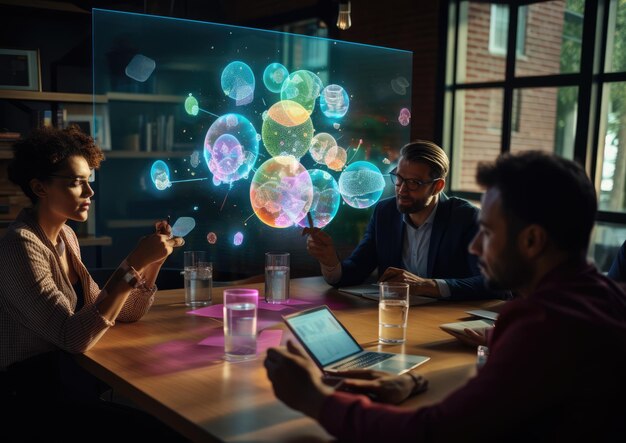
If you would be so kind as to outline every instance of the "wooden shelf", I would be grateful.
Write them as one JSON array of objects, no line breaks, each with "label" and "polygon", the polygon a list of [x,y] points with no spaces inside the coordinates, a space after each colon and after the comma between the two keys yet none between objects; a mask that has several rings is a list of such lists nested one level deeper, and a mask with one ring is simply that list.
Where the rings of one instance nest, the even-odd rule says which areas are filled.
[{"label": "wooden shelf", "polygon": [[135,151],[113,150],[109,150],[107,151],[103,151],[106,159],[121,158],[125,159],[132,158],[182,158],[191,155],[192,151],[152,151],[148,152],[144,151]]},{"label": "wooden shelf", "polygon": [[31,91],[5,90],[0,90],[0,99],[28,100],[37,101],[57,102],[78,103],[93,103],[95,99],[95,103],[105,103],[108,101],[107,96],[103,95],[84,94],[72,93],[47,92]]},{"label": "wooden shelf", "polygon": [[90,94],[50,92],[9,90],[0,90],[0,99],[41,101],[52,102],[81,103],[94,103],[103,104],[112,101],[146,102],[151,103],[162,103],[183,104],[185,99],[184,95],[179,96],[175,95],[147,94],[111,92],[106,94],[98,94],[96,95]]},{"label": "wooden shelf", "polygon": [[112,238],[108,236],[99,236],[97,237],[93,235],[91,235],[84,237],[78,237],[78,241],[80,246],[85,246],[83,247],[92,246],[110,246],[112,243]]},{"label": "wooden shelf", "polygon": [[110,92],[105,95],[109,101],[123,101],[140,102],[163,103],[168,103],[183,104],[186,98],[184,95],[170,95],[150,94],[128,93]]}]

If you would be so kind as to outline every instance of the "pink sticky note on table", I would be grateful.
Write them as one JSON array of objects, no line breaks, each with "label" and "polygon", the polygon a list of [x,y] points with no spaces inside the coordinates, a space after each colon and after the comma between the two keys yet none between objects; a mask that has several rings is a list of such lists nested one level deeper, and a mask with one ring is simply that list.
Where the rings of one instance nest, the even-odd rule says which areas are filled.
[{"label": "pink sticky note on table", "polygon": [[209,306],[193,310],[186,312],[188,314],[214,318],[223,318],[223,304],[218,304]]},{"label": "pink sticky note on table", "polygon": [[[264,352],[270,347],[279,346],[282,338],[283,332],[282,330],[262,330],[257,337],[257,354],[260,354]],[[221,334],[212,335],[202,340],[199,345],[224,348],[224,336],[222,332]]]}]

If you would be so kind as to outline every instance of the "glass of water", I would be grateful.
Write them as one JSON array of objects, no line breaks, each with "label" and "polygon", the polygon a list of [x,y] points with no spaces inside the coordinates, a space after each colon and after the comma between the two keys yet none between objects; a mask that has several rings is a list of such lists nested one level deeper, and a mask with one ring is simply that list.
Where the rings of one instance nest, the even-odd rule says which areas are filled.
[{"label": "glass of water", "polygon": [[278,304],[286,302],[289,298],[290,262],[290,254],[281,252],[269,252],[265,254],[265,301],[269,303]]},{"label": "glass of water", "polygon": [[225,359],[228,361],[238,361],[251,359],[256,357],[258,290],[254,289],[225,289],[223,295],[224,301],[223,308],[225,348]]},{"label": "glass of water", "polygon": [[380,284],[379,313],[379,342],[386,344],[399,344],[406,342],[406,333],[409,304],[409,285],[405,283],[398,283],[386,282]]},{"label": "glass of water", "polygon": [[212,298],[212,264],[209,260],[209,255],[207,251],[184,251],[184,273],[185,301],[186,305],[192,308],[197,308],[211,304]]}]

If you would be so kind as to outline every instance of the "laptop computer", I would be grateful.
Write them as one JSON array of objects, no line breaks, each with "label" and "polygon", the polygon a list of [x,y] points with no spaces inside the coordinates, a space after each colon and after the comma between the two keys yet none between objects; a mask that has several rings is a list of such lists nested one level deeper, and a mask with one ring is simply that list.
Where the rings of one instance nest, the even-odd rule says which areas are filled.
[{"label": "laptop computer", "polygon": [[[379,301],[379,297],[380,291],[378,283],[373,283],[369,284],[365,284],[338,288],[340,292],[358,296],[375,301]],[[437,301],[436,298],[412,295],[409,295],[409,306],[415,306],[432,303]]]},{"label": "laptop computer", "polygon": [[397,374],[401,374],[424,363],[430,359],[430,357],[405,354],[386,353],[373,351],[365,351],[356,341],[330,310],[327,306],[321,306],[283,316],[286,324],[321,370],[327,373],[331,373],[351,369],[373,369]]}]

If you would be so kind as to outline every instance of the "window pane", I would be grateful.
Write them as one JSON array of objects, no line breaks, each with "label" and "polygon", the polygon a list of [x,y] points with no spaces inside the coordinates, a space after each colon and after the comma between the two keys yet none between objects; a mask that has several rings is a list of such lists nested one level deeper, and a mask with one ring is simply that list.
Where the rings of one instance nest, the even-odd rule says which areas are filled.
[{"label": "window pane", "polygon": [[512,120],[511,151],[516,151],[533,149],[556,153],[567,158],[573,158],[574,141],[576,125],[578,87],[562,87],[560,88],[533,88],[516,90],[514,94]]},{"label": "window pane", "polygon": [[481,191],[475,182],[476,165],[481,161],[492,161],[500,154],[502,117],[502,107],[503,93],[502,89],[482,89],[478,90],[457,91],[456,104],[454,148],[452,163],[453,175],[452,189],[464,191]]},{"label": "window pane", "polygon": [[606,85],[605,102],[603,106],[604,113],[603,117],[604,129],[604,146],[599,149],[601,169],[598,174],[600,177],[599,206],[601,210],[626,212],[626,83],[621,82]]},{"label": "window pane", "polygon": [[508,26],[508,6],[494,5],[486,3],[462,2],[459,11],[459,33],[457,53],[457,83],[465,83],[504,80],[505,70],[505,59],[504,55],[506,50]]},{"label": "window pane", "polygon": [[598,222],[593,229],[588,254],[588,259],[594,262],[601,271],[606,272],[609,270],[619,248],[626,239],[626,227],[623,225]]},{"label": "window pane", "polygon": [[[584,0],[554,0],[552,1],[535,3],[528,6],[526,11],[520,7],[518,18],[518,57],[516,63],[516,76],[545,75],[559,73],[571,73],[580,71],[580,61],[583,23]],[[521,47],[520,38],[525,39]]]},{"label": "window pane", "polygon": [[607,55],[606,60],[609,65],[607,70],[611,72],[626,71],[626,2],[622,1],[613,1],[611,4],[611,17],[609,20],[609,28],[607,34]]}]

